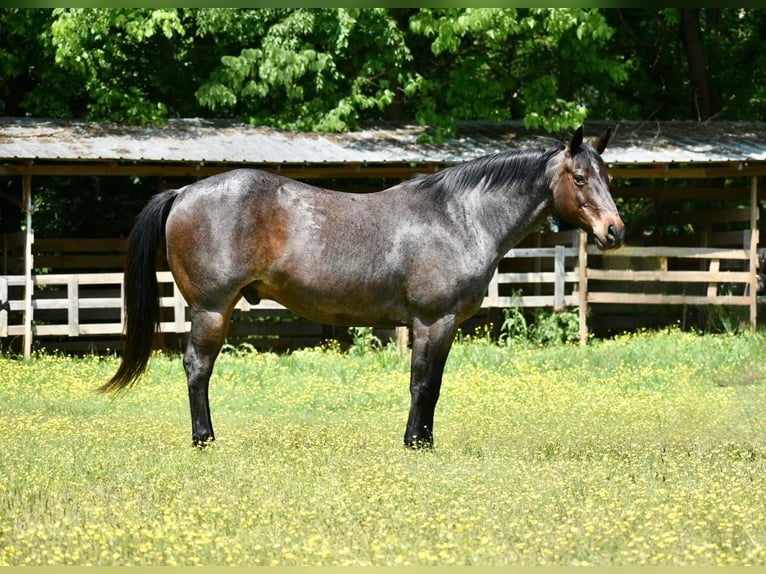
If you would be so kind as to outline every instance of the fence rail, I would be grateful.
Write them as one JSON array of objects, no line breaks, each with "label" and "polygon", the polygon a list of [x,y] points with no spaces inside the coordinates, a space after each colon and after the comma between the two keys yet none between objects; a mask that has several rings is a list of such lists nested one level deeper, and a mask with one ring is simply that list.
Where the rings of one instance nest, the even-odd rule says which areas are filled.
[{"label": "fence rail", "polygon": [[[512,249],[506,254],[505,259],[553,259],[553,271],[527,272],[496,272],[491,281],[488,288],[488,293],[483,302],[482,307],[506,308],[515,305],[523,307],[552,307],[557,310],[561,310],[566,307],[579,305],[579,298],[574,289],[568,296],[565,291],[567,284],[577,284],[580,279],[575,266],[567,272],[567,257],[571,260],[578,257],[578,247],[566,247],[561,244],[554,247],[528,248]],[[511,295],[501,296],[499,292],[502,284],[520,287],[523,294],[525,285],[553,284],[554,291],[553,295],[522,295],[518,297]]]},{"label": "fence rail", "polygon": [[[588,279],[600,281],[665,284],[707,284],[707,290],[705,294],[635,293],[620,291],[593,291],[588,294],[588,303],[692,305],[746,305],[757,304],[757,270],[753,268],[742,271],[721,270],[721,261],[739,262],[741,267],[751,267],[751,253],[745,249],[727,249],[696,247],[625,247],[615,254],[624,258],[654,258],[665,262],[669,259],[708,261],[706,270],[673,270],[663,269],[646,271],[630,269],[588,269]],[[742,295],[722,294],[719,288],[721,284],[742,284]],[[594,249],[588,251],[595,254]]]},{"label": "fence rail", "polygon": [[[585,233],[575,233],[570,246],[511,249],[503,261],[512,263],[527,259],[537,261],[537,271],[497,271],[491,280],[482,306],[486,308],[521,307],[548,307],[559,310],[569,307],[580,307],[581,339],[587,338],[586,310],[589,304],[625,304],[629,305],[666,304],[750,306],[753,327],[757,304],[766,298],[757,297],[758,277],[756,268],[757,255],[748,249],[726,249],[703,247],[624,247],[614,252],[604,253],[584,244]],[[25,299],[25,277],[21,275],[0,275],[0,337],[22,337],[120,335],[124,326],[123,273],[33,274],[33,297]],[[168,271],[157,273],[162,295],[160,301],[162,316],[160,331],[167,333],[184,333],[190,329],[186,303]],[[242,299],[236,307],[243,311],[285,309],[276,302],[265,300],[254,306]],[[693,269],[669,269],[669,261],[696,262]],[[673,292],[673,285],[682,287],[682,293]],[[649,262],[649,269],[635,261]],[[32,321],[24,320],[28,312]]]},{"label": "fence rail", "polygon": [[[32,298],[32,313],[39,316],[41,311],[66,311],[66,322],[60,323],[32,319],[32,336],[56,336],[117,335],[123,333],[124,323],[123,273],[82,273],[75,274],[35,275],[32,279],[38,295]],[[187,305],[169,271],[156,273],[161,290],[163,286],[172,291],[172,295],[160,297],[160,310],[172,312],[172,318],[160,322],[160,332],[184,333],[190,329],[190,322],[186,319]],[[25,283],[24,276],[0,276],[0,299],[2,306],[0,313],[0,337],[21,336],[25,334],[23,322],[9,322],[9,313],[25,311],[23,298],[8,297],[13,288],[23,289]],[[80,320],[81,310],[116,310],[120,317],[115,321],[84,322]],[[254,306],[241,299],[236,308],[244,311],[274,309],[285,309],[276,302],[265,300]],[[89,287],[111,287],[114,293],[108,296],[82,296],[79,289]],[[39,296],[47,292],[39,288],[65,287],[65,294],[59,288],[53,297]]]}]

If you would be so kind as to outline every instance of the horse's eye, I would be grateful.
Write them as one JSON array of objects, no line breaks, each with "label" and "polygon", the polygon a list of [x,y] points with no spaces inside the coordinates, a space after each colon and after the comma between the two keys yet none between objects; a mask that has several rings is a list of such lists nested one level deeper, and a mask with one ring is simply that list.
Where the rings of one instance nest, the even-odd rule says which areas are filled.
[{"label": "horse's eye", "polygon": [[586,183],[586,179],[583,175],[579,174],[575,174],[574,177],[574,181],[576,185],[581,186],[585,185]]}]

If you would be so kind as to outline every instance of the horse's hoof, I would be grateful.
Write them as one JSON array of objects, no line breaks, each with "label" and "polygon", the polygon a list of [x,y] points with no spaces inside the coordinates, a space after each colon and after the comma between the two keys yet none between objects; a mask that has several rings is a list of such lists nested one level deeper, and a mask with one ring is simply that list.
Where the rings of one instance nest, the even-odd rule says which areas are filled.
[{"label": "horse's hoof", "polygon": [[212,445],[216,439],[213,437],[207,437],[205,438],[193,438],[192,442],[193,446],[199,449],[203,449],[208,446]]},{"label": "horse's hoof", "polygon": [[415,438],[405,440],[405,447],[412,450],[429,450],[433,449],[433,439],[421,439],[417,437],[413,437]]}]

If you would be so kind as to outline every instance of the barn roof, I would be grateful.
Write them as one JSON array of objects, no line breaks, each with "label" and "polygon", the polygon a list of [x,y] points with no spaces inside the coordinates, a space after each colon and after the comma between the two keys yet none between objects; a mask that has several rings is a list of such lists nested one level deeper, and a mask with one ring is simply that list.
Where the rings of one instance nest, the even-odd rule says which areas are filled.
[{"label": "barn roof", "polygon": [[[163,162],[191,164],[267,164],[271,165],[364,164],[434,165],[455,163],[509,148],[544,147],[557,137],[539,131],[526,129],[521,122],[466,122],[459,124],[458,135],[441,143],[420,143],[427,131],[425,127],[408,125],[376,127],[343,134],[288,132],[229,121],[200,119],[172,119],[164,126],[140,127],[94,122],[0,117],[0,164],[11,162]],[[610,124],[615,132],[603,158],[612,166],[735,162],[739,163],[766,162],[766,122],[594,122],[588,121],[585,130],[587,136],[596,136]]]}]

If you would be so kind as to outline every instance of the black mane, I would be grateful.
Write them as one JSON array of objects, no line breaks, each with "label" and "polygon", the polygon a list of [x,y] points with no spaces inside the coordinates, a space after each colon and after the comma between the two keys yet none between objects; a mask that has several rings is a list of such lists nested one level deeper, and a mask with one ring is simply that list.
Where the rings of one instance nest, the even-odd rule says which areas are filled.
[{"label": "black mane", "polygon": [[483,156],[445,169],[436,173],[419,175],[413,178],[413,182],[418,190],[429,188],[436,190],[449,190],[456,192],[473,189],[480,185],[485,188],[491,188],[502,182],[526,179],[535,179],[545,171],[546,165],[552,156],[565,148],[561,145],[543,150],[511,150]]}]

